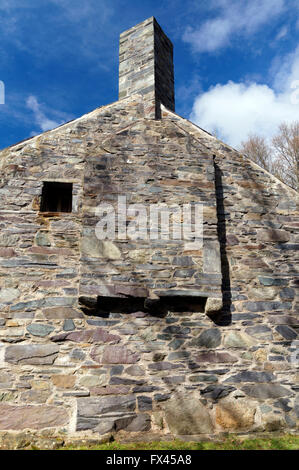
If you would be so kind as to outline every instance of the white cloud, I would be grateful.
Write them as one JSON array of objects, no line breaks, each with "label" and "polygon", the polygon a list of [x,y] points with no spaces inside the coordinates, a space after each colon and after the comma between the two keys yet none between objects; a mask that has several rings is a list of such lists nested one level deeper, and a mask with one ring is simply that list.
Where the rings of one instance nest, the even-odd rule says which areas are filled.
[{"label": "white cloud", "polygon": [[273,77],[273,88],[280,92],[289,91],[293,82],[299,79],[299,45],[294,51],[290,53],[283,57],[278,56],[275,60],[270,71],[271,76]]},{"label": "white cloud", "polygon": [[[29,109],[33,112],[36,123],[43,132],[54,128],[62,124],[68,120],[64,114],[59,112],[51,110],[50,112],[58,117],[60,114],[60,119],[57,120],[51,119],[46,115],[44,111],[42,111],[42,107],[35,96],[31,95],[26,101],[26,105],[28,109]],[[61,119],[63,115],[65,118]]]},{"label": "white cloud", "polygon": [[289,55],[276,71],[273,88],[265,84],[251,83],[235,83],[231,81],[224,85],[218,84],[196,98],[193,106],[193,110],[190,119],[201,127],[211,132],[216,131],[219,138],[236,147],[251,133],[256,133],[270,138],[276,131],[279,124],[283,121],[290,122],[299,119],[299,106],[294,99],[294,91],[298,100],[298,81],[295,90],[290,87],[299,77],[299,46],[294,53]]},{"label": "white cloud", "polygon": [[280,40],[286,37],[288,33],[288,28],[287,26],[283,26],[278,32],[275,39],[279,41]]},{"label": "white cloud", "polygon": [[214,9],[221,12],[215,18],[209,19],[202,24],[199,28],[194,28],[188,27],[184,33],[183,40],[191,44],[195,52],[211,52],[228,45],[233,35],[248,36],[256,32],[263,25],[271,21],[271,19],[281,13],[285,6],[285,0],[279,0],[249,0],[244,3],[237,0],[218,0],[213,3]]},{"label": "white cloud", "polygon": [[[83,2],[80,0],[48,0],[52,3],[62,9],[63,13],[68,20],[72,22],[77,23],[84,22],[86,26],[86,20],[88,23],[95,21],[99,24],[105,23],[113,14],[114,10],[110,2],[108,3],[104,0],[99,1],[97,0],[91,0]],[[95,11],[100,13],[95,17]]]}]

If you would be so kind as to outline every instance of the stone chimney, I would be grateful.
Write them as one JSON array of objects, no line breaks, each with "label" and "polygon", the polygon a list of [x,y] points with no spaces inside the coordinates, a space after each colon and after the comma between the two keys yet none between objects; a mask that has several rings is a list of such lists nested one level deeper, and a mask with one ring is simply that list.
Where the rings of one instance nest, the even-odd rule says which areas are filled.
[{"label": "stone chimney", "polygon": [[120,37],[119,64],[119,98],[120,100],[134,94],[143,94],[145,101],[149,103],[146,107],[146,116],[153,118],[160,118],[160,102],[169,109],[175,111],[174,84],[173,53],[173,47],[171,42],[164,33],[154,17],[152,17],[122,33]]}]

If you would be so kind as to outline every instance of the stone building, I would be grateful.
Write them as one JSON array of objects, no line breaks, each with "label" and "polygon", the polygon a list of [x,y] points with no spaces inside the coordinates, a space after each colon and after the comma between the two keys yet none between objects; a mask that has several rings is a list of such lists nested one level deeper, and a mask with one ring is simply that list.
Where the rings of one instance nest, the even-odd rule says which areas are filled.
[{"label": "stone building", "polygon": [[[24,433],[82,437],[121,433],[152,435],[216,435],[223,432],[255,432],[297,429],[299,416],[298,383],[298,270],[299,225],[298,194],[244,156],[187,120],[175,114],[173,58],[172,45],[153,17],[120,35],[119,101],[95,110],[73,121],[1,151],[0,220],[0,435]],[[184,204],[203,207],[203,243],[198,245],[175,237],[164,238],[159,226],[151,238],[146,229],[140,238],[129,237],[127,219],[132,224],[134,210],[159,204],[173,207],[172,226],[181,227],[181,209]],[[117,214],[115,239],[101,239],[96,232],[99,220],[98,207],[105,205]]]}]

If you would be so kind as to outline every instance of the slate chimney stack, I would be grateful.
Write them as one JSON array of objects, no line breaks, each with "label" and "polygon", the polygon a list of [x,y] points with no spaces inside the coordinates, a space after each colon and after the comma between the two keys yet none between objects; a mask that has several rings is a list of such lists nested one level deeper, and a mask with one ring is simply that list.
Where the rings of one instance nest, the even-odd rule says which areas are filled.
[{"label": "slate chimney stack", "polygon": [[160,102],[169,109],[175,111],[174,84],[173,51],[173,47],[171,42],[162,30],[154,17],[152,17],[124,32],[120,36],[119,65],[119,98],[120,100],[134,94],[143,94],[146,104],[146,117],[160,118]]}]

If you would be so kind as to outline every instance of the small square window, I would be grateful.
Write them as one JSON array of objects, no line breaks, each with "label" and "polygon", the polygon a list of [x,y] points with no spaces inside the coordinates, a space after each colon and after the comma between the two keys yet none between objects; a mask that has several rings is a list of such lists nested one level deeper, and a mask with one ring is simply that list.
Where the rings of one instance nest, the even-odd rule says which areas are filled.
[{"label": "small square window", "polygon": [[41,200],[41,205],[40,210],[43,212],[72,212],[72,183],[48,182],[44,182],[43,185]]}]

